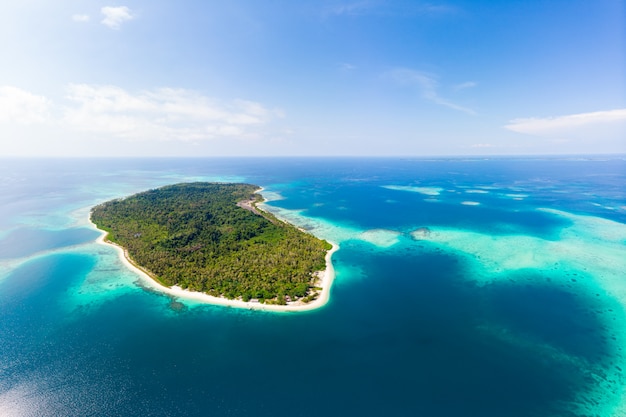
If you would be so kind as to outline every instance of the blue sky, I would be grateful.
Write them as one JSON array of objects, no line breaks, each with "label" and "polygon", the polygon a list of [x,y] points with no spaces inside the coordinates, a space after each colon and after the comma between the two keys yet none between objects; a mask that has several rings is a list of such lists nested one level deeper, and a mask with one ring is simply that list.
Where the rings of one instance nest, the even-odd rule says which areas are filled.
[{"label": "blue sky", "polygon": [[115,156],[411,155],[464,155],[626,153],[626,0],[479,1],[288,0],[170,1],[21,0],[0,5],[0,155]]}]

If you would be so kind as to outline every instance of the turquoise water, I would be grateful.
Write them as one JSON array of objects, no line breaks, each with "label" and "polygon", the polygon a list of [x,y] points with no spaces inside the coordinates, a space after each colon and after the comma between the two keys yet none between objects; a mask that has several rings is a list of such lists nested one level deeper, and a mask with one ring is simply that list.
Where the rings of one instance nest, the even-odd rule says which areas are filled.
[{"label": "turquoise water", "polygon": [[[473,159],[202,159],[2,160],[0,172],[0,416],[251,416],[346,416],[624,416],[626,323],[626,163],[623,158]],[[246,181],[264,186],[268,209],[319,236],[341,244],[333,259],[337,274],[327,306],[303,313],[270,313],[201,304],[157,293],[121,264],[115,249],[95,243],[98,233],[87,224],[88,209],[99,202],[167,184],[200,181]],[[426,226],[430,233],[412,233]]]}]

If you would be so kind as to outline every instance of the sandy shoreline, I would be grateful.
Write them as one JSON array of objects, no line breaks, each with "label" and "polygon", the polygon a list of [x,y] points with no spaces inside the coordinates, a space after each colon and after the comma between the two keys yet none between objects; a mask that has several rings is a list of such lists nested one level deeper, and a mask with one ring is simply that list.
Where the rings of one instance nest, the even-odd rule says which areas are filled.
[{"label": "sandy shoreline", "polygon": [[300,311],[312,310],[323,306],[328,302],[330,293],[330,288],[335,277],[335,273],[332,261],[332,254],[338,250],[339,246],[335,243],[329,241],[333,247],[327,252],[325,257],[326,265],[326,270],[317,272],[319,281],[316,286],[322,287],[321,291],[316,299],[306,304],[299,301],[292,302],[285,305],[262,304],[258,302],[246,302],[234,299],[233,300],[220,297],[215,297],[204,293],[187,290],[177,286],[167,287],[158,282],[139,266],[134,263],[124,248],[114,243],[105,240],[107,233],[96,226],[91,220],[91,211],[88,216],[89,223],[100,233],[100,237],[96,241],[97,243],[112,246],[117,250],[120,260],[131,270],[138,274],[149,287],[159,291],[179,298],[203,302],[218,305],[256,310],[281,312]]}]

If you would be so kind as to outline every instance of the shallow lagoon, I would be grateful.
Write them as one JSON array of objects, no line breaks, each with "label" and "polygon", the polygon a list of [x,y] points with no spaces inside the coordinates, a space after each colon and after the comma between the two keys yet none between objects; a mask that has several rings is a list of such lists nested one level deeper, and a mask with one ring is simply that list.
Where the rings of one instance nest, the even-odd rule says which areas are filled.
[{"label": "shallow lagoon", "polygon": [[[334,159],[3,160],[0,176],[0,415],[14,416],[67,415],[302,415],[553,416],[618,415],[624,394],[623,357],[626,290],[624,250],[626,239],[626,162],[621,159]],[[171,183],[197,181],[246,181],[264,186],[268,209],[321,237],[338,242],[342,248],[332,257],[337,273],[328,306],[305,313],[267,313],[199,304],[154,292],[123,266],[113,249],[94,243],[97,235],[86,222],[89,207],[106,200]],[[410,232],[428,226],[430,234],[416,238]]]}]

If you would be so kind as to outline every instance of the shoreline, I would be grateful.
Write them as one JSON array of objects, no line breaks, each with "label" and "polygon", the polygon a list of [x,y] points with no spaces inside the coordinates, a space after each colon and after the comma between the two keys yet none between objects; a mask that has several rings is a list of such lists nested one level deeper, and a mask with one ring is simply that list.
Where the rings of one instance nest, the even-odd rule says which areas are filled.
[{"label": "shoreline", "polygon": [[118,253],[119,258],[126,267],[140,276],[149,287],[163,293],[184,299],[203,302],[209,304],[254,310],[280,312],[294,312],[314,310],[323,306],[329,301],[330,289],[335,277],[335,272],[332,262],[332,256],[339,248],[338,244],[328,241],[333,246],[325,255],[326,266],[325,270],[314,273],[318,278],[317,286],[322,288],[316,299],[308,303],[303,303],[299,301],[289,302],[285,305],[267,304],[213,296],[200,292],[187,290],[177,286],[168,287],[162,284],[145,270],[131,259],[126,249],[115,243],[106,240],[107,232],[100,229],[91,221],[91,209],[88,215],[88,220],[92,227],[100,233],[96,243],[114,247]]}]

